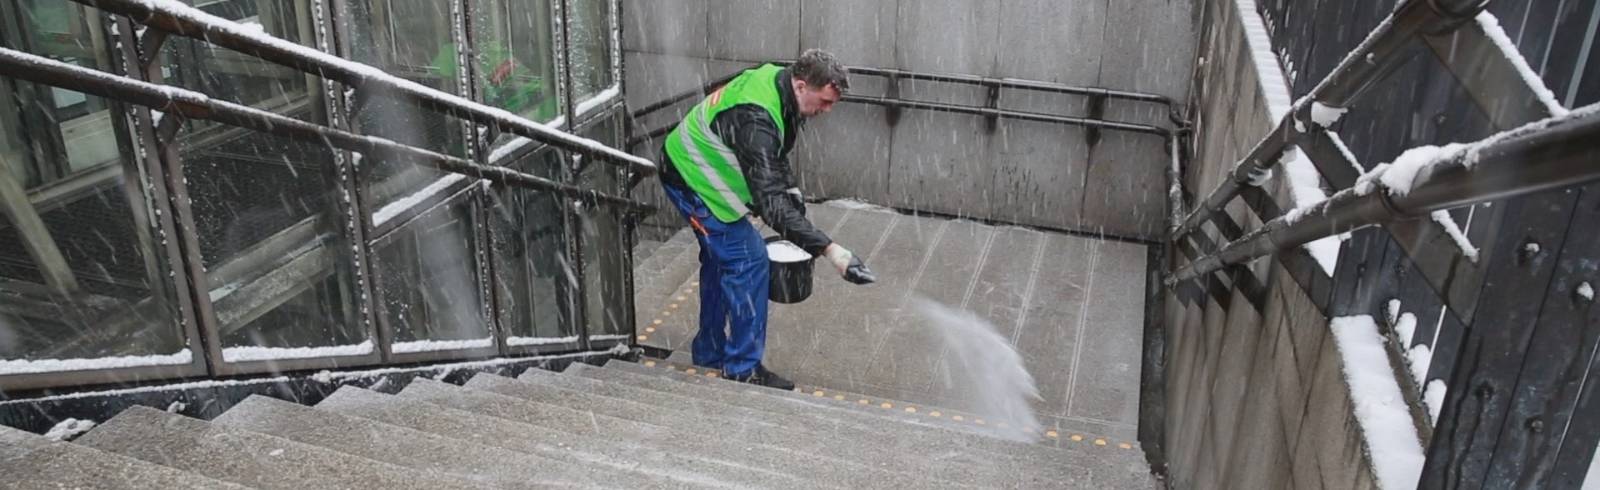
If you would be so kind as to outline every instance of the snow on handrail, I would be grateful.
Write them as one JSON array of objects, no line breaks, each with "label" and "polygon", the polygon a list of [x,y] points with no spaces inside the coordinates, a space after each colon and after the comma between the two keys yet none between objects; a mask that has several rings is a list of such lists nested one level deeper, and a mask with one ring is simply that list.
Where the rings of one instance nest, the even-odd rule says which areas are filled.
[{"label": "snow on handrail", "polygon": [[357,88],[377,86],[414,99],[426,106],[482,124],[488,125],[604,161],[624,165],[646,174],[655,173],[655,163],[595,141],[551,128],[502,109],[489,106],[437,90],[385,72],[375,67],[342,58],[305,46],[287,41],[210,14],[175,0],[72,0],[111,13],[119,14],[156,29],[201,40],[312,74],[342,82]]}]

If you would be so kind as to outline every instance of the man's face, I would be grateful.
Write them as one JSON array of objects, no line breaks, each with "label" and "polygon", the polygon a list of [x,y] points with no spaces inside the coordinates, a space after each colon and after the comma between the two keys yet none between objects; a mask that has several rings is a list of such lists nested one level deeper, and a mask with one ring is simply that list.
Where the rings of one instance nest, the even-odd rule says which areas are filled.
[{"label": "man's face", "polygon": [[808,118],[818,116],[829,112],[840,99],[841,94],[836,85],[831,84],[819,87],[807,83],[803,80],[795,79],[794,83],[795,93],[801,115]]}]

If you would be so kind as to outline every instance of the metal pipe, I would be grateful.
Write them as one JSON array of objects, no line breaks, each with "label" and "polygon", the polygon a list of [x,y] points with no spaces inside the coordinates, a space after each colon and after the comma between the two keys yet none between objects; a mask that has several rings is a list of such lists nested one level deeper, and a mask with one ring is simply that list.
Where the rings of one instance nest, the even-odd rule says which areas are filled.
[{"label": "metal pipe", "polygon": [[957,105],[929,102],[891,99],[884,97],[845,95],[842,101],[890,107],[909,108],[977,115],[1006,117],[1012,119],[1065,124],[1137,132],[1165,136],[1170,136],[1174,132],[1164,128],[1148,125],[1107,121],[1075,117]]},{"label": "metal pipe", "polygon": [[1169,164],[1166,169],[1166,176],[1169,185],[1168,192],[1168,199],[1169,211],[1167,223],[1168,228],[1176,226],[1177,220],[1182,219],[1184,206],[1183,197],[1181,167],[1182,163],[1181,156],[1182,149],[1181,138],[1178,134],[1168,135]]},{"label": "metal pipe", "polygon": [[1283,153],[1300,140],[1313,102],[1334,108],[1346,108],[1369,88],[1386,77],[1402,64],[1412,52],[1405,49],[1416,34],[1437,32],[1453,29],[1466,19],[1470,19],[1487,4],[1485,0],[1409,0],[1371,31],[1367,38],[1347,55],[1307,96],[1300,99],[1265,138],[1261,139],[1246,157],[1235,164],[1228,178],[1203,199],[1171,234],[1175,240],[1197,229],[1240,193],[1255,170],[1272,167]]},{"label": "metal pipe", "polygon": [[376,68],[348,60],[311,48],[245,29],[230,21],[213,16],[195,8],[164,2],[146,2],[135,0],[72,0],[79,3],[124,16],[149,27],[207,42],[311,74],[339,81],[358,89],[381,89],[443,114],[459,117],[538,141],[597,160],[625,166],[647,174],[656,171],[655,165],[648,160],[611,148],[592,140],[549,128],[506,111],[486,106],[387,74]]},{"label": "metal pipe", "polygon": [[316,142],[369,155],[393,156],[448,172],[463,174],[501,184],[557,192],[567,196],[640,210],[650,210],[650,206],[624,198],[563,184],[512,169],[477,164],[466,160],[400,144],[386,139],[350,133],[310,123],[251,107],[210,98],[203,93],[135,80],[6,48],[0,48],[0,71],[16,78],[145,106],[172,115],[213,121],[305,141]]},{"label": "metal pipe", "polygon": [[[903,100],[884,97],[876,97],[847,95],[842,98],[842,102],[859,103],[889,107],[919,109],[996,117],[1004,119],[1015,119],[1111,129],[1158,135],[1166,137],[1170,140],[1176,138],[1176,132],[1156,126],[1064,116],[981,107],[966,106],[943,103]],[[641,136],[637,136],[626,142],[629,147],[669,134],[677,125],[673,124],[654,129]]]},{"label": "metal pipe", "polygon": [[[1004,78],[994,78],[971,75],[926,73],[884,68],[847,66],[848,73],[880,77],[968,84],[981,86],[1089,96],[1098,96],[1117,99],[1157,103],[1167,106],[1169,119],[1179,126],[1185,125],[1169,98],[1162,95],[1088,87],[1081,87],[1049,82]],[[714,88],[723,85],[740,73],[736,72],[712,81],[700,88],[678,93],[660,101],[645,106],[633,112],[633,117],[640,118],[659,110],[692,98],[710,93]],[[793,61],[778,61],[773,64],[786,65]]]},{"label": "metal pipe", "polygon": [[1419,168],[1405,189],[1391,189],[1380,175],[1370,175],[1355,187],[1342,191],[1315,206],[1271,220],[1259,228],[1224,246],[1220,251],[1197,260],[1167,279],[1168,286],[1218,270],[1226,265],[1242,263],[1284,249],[1375,224],[1424,216],[1435,211],[1600,181],[1600,147],[1591,143],[1600,136],[1600,105],[1593,105],[1564,117],[1547,119],[1505,134],[1482,140],[1458,151],[1443,155]]}]

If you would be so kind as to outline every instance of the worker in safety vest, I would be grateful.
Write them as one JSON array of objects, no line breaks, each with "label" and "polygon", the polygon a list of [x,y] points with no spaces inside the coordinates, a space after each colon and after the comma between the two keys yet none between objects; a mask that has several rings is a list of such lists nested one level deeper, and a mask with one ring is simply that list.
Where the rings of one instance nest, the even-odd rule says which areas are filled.
[{"label": "worker in safety vest", "polygon": [[828,53],[812,48],[788,68],[768,64],[745,71],[698,103],[665,139],[660,178],[667,196],[691,224],[700,247],[701,306],[698,333],[693,342],[693,363],[703,367],[722,370],[726,378],[783,389],[793,389],[793,383],[767,370],[761,363],[766,336],[769,287],[768,255],[762,235],[751,225],[750,216],[758,217],[784,237],[814,256],[822,255],[851,283],[864,284],[876,281],[872,272],[848,250],[833,241],[809,221],[788,158],[804,119],[828,113],[848,88],[847,70]]}]

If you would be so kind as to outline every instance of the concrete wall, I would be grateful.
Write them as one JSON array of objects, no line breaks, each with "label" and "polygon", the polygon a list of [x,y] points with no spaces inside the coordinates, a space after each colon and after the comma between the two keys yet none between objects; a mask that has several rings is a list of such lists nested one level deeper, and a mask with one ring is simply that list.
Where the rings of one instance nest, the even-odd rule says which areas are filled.
[{"label": "concrete wall", "polygon": [[[1245,273],[1255,274],[1269,290],[1264,301],[1255,306],[1240,291],[1229,292],[1220,303],[1209,295],[1188,303],[1169,292],[1165,300],[1167,364],[1164,446],[1168,464],[1168,482],[1175,488],[1376,488],[1345,379],[1343,363],[1325,318],[1310,298],[1274,260],[1258,260]],[[1206,195],[1271,126],[1234,0],[1204,0],[1206,27],[1199,50],[1206,61],[1197,72],[1200,81],[1195,158],[1184,183],[1193,194]],[[1247,230],[1261,223],[1237,201],[1228,211]],[[1281,177],[1274,192],[1281,206],[1290,204]]]},{"label": "concrete wall", "polygon": [[[624,0],[625,72],[629,104],[638,107],[763,60],[795,58],[805,47],[833,50],[846,64],[1038,80],[1155,93],[1186,101],[1193,60],[1194,0]],[[1160,228],[1164,203],[1162,168],[1167,157],[1160,136],[1107,132],[1092,146],[1083,128],[1028,122],[1003,122],[991,131],[980,117],[907,110],[891,125],[885,108],[847,104],[808,125],[794,157],[808,195],[821,198],[851,197],[892,206],[1048,227],[1152,238]],[[1084,116],[1083,97],[1006,92],[1002,97],[1003,108]],[[983,90],[945,84],[901,82],[901,97],[982,105]],[[1106,107],[1107,119],[1171,126],[1159,106],[1113,102]],[[886,88],[874,78],[857,76],[853,93],[880,95]],[[670,124],[676,113],[642,121],[640,128]],[[655,148],[638,148],[640,154],[655,154]]]}]

